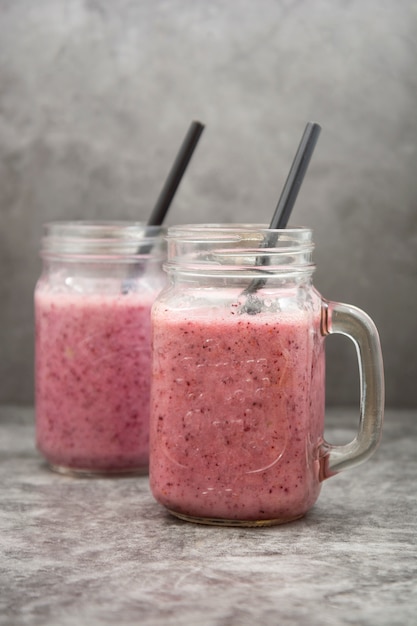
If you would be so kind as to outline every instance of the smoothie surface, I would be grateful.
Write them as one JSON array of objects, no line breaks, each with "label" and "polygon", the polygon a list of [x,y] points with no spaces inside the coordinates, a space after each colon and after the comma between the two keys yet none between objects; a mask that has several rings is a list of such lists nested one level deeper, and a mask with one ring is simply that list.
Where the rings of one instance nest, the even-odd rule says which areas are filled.
[{"label": "smoothie surface", "polygon": [[147,467],[148,461],[150,375],[150,311],[155,295],[134,293],[110,295],[63,293],[38,290],[35,295],[36,337],[36,427],[38,448],[51,465],[94,471],[121,471]]},{"label": "smoothie surface", "polygon": [[267,310],[255,315],[239,314],[236,306],[174,310],[159,302],[153,310],[153,382],[151,407],[151,486],[156,498],[169,509],[185,515],[231,519],[259,519],[298,517],[311,507],[318,495],[319,449],[322,440],[324,411],[324,364],[323,339],[320,334],[320,310],[302,310],[283,313]]}]

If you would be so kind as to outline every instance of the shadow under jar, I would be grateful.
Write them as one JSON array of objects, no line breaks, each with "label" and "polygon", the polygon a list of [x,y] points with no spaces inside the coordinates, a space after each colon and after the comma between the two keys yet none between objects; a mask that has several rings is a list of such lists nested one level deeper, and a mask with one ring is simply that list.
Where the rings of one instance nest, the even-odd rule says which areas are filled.
[{"label": "shadow under jar", "polygon": [[38,448],[52,469],[63,473],[100,474],[148,471],[149,451],[149,406],[151,366],[150,361],[150,312],[152,304],[165,282],[162,264],[165,257],[164,230],[132,222],[57,222],[46,224],[42,245],[43,270],[35,290],[35,322],[36,326],[35,369],[36,439]]},{"label": "shadow under jar", "polygon": [[[316,503],[322,480],[366,460],[378,445],[383,419],[384,388],[382,358],[377,330],[368,315],[353,306],[325,301],[313,286],[312,232],[307,229],[270,230],[259,225],[191,225],[171,227],[168,232],[168,260],[165,266],[170,282],[158,297],[152,312],[153,357],[152,376],[150,446],[150,485],[155,498],[177,517],[194,522],[224,525],[263,526],[288,522],[302,516]],[[333,446],[324,441],[325,375],[324,339],[328,333],[344,333],[356,344],[361,378],[360,426],[355,440],[343,446]]]}]

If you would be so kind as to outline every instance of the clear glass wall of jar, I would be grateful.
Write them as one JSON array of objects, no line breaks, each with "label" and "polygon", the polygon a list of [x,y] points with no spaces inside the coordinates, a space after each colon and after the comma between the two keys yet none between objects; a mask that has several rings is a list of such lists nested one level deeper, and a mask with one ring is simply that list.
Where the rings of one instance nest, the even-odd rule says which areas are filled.
[{"label": "clear glass wall of jar", "polygon": [[150,308],[166,280],[161,266],[165,257],[164,229],[133,222],[80,222],[52,222],[45,225],[42,246],[43,271],[35,290],[35,323],[36,327],[35,370],[36,436],[38,449],[52,468],[63,473],[94,473],[147,472],[148,460],[150,369]]}]

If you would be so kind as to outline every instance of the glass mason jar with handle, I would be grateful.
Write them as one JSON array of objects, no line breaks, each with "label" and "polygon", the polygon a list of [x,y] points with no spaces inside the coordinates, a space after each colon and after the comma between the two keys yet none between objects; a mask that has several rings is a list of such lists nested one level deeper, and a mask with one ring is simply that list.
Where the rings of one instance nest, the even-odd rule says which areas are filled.
[{"label": "glass mason jar with handle", "polygon": [[36,436],[38,449],[53,469],[66,473],[88,474],[126,472],[147,472],[149,451],[150,339],[150,312],[153,301],[167,280],[161,266],[165,256],[164,229],[133,222],[59,222],[46,224],[42,245],[43,270],[35,290],[35,320],[36,324],[35,373]]},{"label": "glass mason jar with handle", "polygon": [[[384,389],[382,357],[377,330],[367,314],[353,306],[325,301],[313,286],[312,231],[305,229],[269,230],[263,225],[179,225],[168,230],[168,260],[165,266],[169,281],[152,308],[152,378],[150,444],[150,485],[155,498],[176,516],[191,521],[210,524],[260,526],[283,523],[303,516],[315,503],[324,479],[366,460],[378,446],[383,420]],[[325,378],[324,339],[330,333],[342,333],[349,337],[357,347],[361,392],[359,430],[354,440],[342,446],[334,446],[324,440]]]}]

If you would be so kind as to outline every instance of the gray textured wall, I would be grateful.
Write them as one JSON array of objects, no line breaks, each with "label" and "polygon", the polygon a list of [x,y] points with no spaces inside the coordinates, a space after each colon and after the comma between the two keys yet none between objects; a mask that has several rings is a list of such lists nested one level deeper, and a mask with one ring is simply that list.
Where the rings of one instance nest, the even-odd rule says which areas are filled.
[{"label": "gray textured wall", "polygon": [[[323,131],[291,222],[315,229],[317,270],[316,285],[326,298],[346,300],[369,311],[380,329],[386,365],[387,401],[390,405],[416,405],[417,269],[417,83],[416,76],[417,8],[414,0],[27,0],[0,0],[0,314],[0,401],[11,403],[32,402],[33,356],[32,291],[41,266],[37,257],[42,222],[63,218],[146,218],[191,118],[201,119],[208,125],[171,211],[169,221],[268,221],[307,119],[321,122]],[[330,338],[328,349],[328,403],[356,403],[358,394],[354,349],[344,340]]]}]

